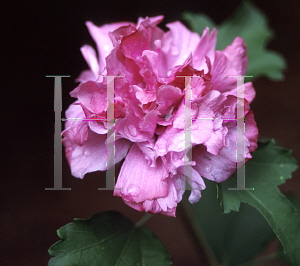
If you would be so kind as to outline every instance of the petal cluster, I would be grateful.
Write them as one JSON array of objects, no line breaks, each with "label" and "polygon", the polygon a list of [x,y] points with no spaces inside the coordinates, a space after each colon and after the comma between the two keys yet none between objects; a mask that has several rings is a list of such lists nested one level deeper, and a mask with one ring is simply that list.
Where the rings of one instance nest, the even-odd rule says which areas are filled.
[{"label": "petal cluster", "polygon": [[[76,102],[70,106],[66,113],[66,118],[82,118],[82,120],[68,120],[62,133],[67,157],[73,175],[82,179],[86,173],[94,171],[103,171],[112,164],[112,160],[106,158],[106,142],[108,130],[106,119],[109,108],[114,108],[115,128],[115,164],[125,158],[116,185],[114,195],[122,197],[126,204],[140,211],[175,216],[176,206],[181,201],[187,181],[192,189],[188,200],[193,204],[201,198],[201,190],[205,189],[203,177],[218,182],[222,182],[232,175],[241,164],[237,159],[236,153],[237,133],[237,107],[243,103],[237,97],[237,79],[229,76],[245,75],[248,62],[245,43],[239,36],[223,51],[215,51],[217,31],[206,28],[201,37],[196,33],[191,32],[179,21],[165,25],[170,29],[166,33],[157,26],[163,19],[162,15],[150,18],[140,18],[136,24],[126,22],[110,24],[98,27],[91,22],[85,23],[97,46],[97,54],[91,46],[85,45],[80,49],[90,68],[79,75],[80,85],[71,92],[71,96],[77,98]],[[256,94],[251,82],[245,84],[244,114],[245,128],[244,141],[245,145],[244,156],[246,161],[251,158],[251,154],[257,147],[258,132],[252,111],[249,106]],[[192,123],[189,146],[186,145],[186,102],[188,91],[191,96],[190,114]],[[107,76],[119,76],[114,79],[114,103],[107,103]],[[185,82],[185,76],[190,76],[189,87]]]}]

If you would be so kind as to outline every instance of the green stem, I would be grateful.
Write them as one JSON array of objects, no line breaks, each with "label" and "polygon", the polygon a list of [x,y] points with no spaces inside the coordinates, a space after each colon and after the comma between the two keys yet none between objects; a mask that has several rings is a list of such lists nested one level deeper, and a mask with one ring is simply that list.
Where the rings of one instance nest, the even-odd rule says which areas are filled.
[{"label": "green stem", "polygon": [[140,227],[146,223],[153,215],[154,214],[146,213],[136,224],[135,222],[135,227]]},{"label": "green stem", "polygon": [[192,208],[190,203],[188,201],[184,195],[181,202],[178,206],[179,213],[181,213],[182,218],[186,226],[186,227],[194,241],[194,243],[198,250],[199,254],[203,259],[204,257],[207,264],[204,265],[215,266],[219,266],[219,264],[214,254],[199,226],[196,222],[196,219]]}]

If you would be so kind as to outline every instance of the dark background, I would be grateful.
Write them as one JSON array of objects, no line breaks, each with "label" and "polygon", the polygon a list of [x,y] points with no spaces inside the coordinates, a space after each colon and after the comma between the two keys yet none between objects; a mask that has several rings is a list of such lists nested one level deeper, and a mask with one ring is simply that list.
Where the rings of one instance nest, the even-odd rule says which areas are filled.
[{"label": "dark background", "polygon": [[[111,191],[98,191],[97,188],[105,186],[105,173],[88,174],[83,181],[71,176],[69,167],[63,155],[63,186],[72,188],[72,191],[45,191],[45,187],[53,187],[54,111],[54,85],[53,78],[46,78],[45,75],[71,75],[71,78],[63,78],[62,88],[63,113],[73,100],[68,93],[76,87],[74,80],[87,66],[78,49],[85,44],[95,45],[84,24],[88,19],[98,25],[120,21],[129,21],[136,22],[139,16],[165,15],[165,19],[160,26],[172,21],[181,20],[180,14],[186,10],[205,13],[218,23],[230,16],[241,1],[98,1],[91,2],[59,1],[43,2],[13,1],[2,5],[2,53],[1,57],[2,73],[2,147],[1,166],[2,172],[0,228],[1,228],[1,265],[46,265],[50,257],[46,251],[57,239],[56,230],[76,217],[85,218],[96,212],[113,209],[121,211],[135,222],[144,215],[126,206],[120,198],[113,197]],[[261,137],[275,138],[279,145],[293,150],[293,154],[300,162],[300,105],[299,80],[300,60],[299,43],[300,7],[297,1],[253,1],[269,18],[269,24],[276,34],[274,40],[270,42],[269,48],[279,52],[285,56],[288,66],[285,75],[285,80],[281,82],[273,82],[263,77],[254,82],[257,96],[252,106]],[[199,254],[181,219],[161,216],[155,216],[147,224],[163,241],[171,255],[174,265],[199,265]],[[286,194],[294,193],[299,199],[300,187],[300,171],[296,170],[294,177],[280,188]]]}]

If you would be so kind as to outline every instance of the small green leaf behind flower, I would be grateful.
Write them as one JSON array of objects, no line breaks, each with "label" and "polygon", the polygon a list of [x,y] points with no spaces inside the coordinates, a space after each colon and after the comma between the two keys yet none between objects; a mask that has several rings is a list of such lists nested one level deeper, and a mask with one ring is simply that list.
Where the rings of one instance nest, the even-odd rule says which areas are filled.
[{"label": "small green leaf behind flower", "polygon": [[137,227],[128,219],[118,212],[114,211],[107,211],[92,215],[89,219],[74,219],[74,221],[60,228],[57,232],[59,237],[62,239],[49,248],[49,254],[54,257],[50,259],[48,266],[65,266],[69,265],[92,266],[105,265],[109,266],[116,265],[120,266],[137,265],[159,265],[163,266],[171,264],[170,257],[166,249],[159,239],[149,230],[143,227]]}]

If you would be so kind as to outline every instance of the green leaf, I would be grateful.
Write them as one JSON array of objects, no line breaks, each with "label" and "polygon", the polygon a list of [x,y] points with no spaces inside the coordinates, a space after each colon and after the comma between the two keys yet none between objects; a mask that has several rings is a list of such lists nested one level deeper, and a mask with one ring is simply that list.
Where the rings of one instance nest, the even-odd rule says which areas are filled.
[{"label": "green leaf", "polygon": [[261,214],[254,208],[246,204],[242,204],[239,212],[233,212],[226,214],[222,213],[217,197],[217,187],[215,182],[205,179],[206,189],[202,191],[202,196],[200,201],[192,205],[192,208],[197,222],[203,235],[204,235],[215,256],[221,265],[239,265],[253,259],[254,257],[262,252],[264,248],[275,236],[271,228]]},{"label": "green leaf", "polygon": [[[284,254],[284,250],[283,246],[280,246],[279,251],[279,257],[282,262],[286,265],[294,266],[293,265],[293,263],[290,257],[285,253]],[[295,207],[297,211],[298,215],[300,215],[300,203],[295,196],[297,195],[289,194],[288,193],[287,197],[292,203]]]},{"label": "green leaf", "polygon": [[118,212],[112,211],[108,211],[95,214],[86,220],[82,219],[74,219],[74,221],[62,227],[58,231],[58,236],[62,239],[49,248],[49,254],[54,257],[50,259],[48,266],[65,266],[69,265],[88,266],[105,265],[109,266],[114,265],[122,266],[141,265],[171,265],[169,255],[160,240],[149,230],[143,227],[135,227],[131,221]]},{"label": "green leaf", "polygon": [[284,58],[276,52],[267,50],[266,47],[271,39],[272,39],[274,34],[268,26],[266,16],[259,10],[251,4],[249,2],[243,1],[241,5],[234,14],[234,15],[226,20],[222,24],[217,25],[209,18],[203,14],[195,14],[188,12],[183,13],[183,18],[191,25],[191,29],[201,34],[207,25],[211,30],[214,26],[218,29],[217,42],[216,50],[222,50],[227,46],[231,44],[235,37],[239,36],[242,37],[246,44],[249,62],[247,74],[253,76],[255,80],[260,76],[266,76],[272,80],[282,80],[284,77],[282,72],[286,68],[286,64]]},{"label": "green leaf", "polygon": [[236,187],[236,174],[231,177],[226,181],[219,184],[219,191],[222,190],[221,206],[226,214],[232,210],[237,211],[241,202],[248,203],[257,209],[265,218],[283,245],[287,253],[296,265],[300,265],[300,218],[294,206],[279,190],[277,186],[284,183],[286,179],[291,178],[291,173],[297,169],[297,162],[291,155],[291,150],[284,149],[275,145],[275,140],[260,142],[258,144],[258,149],[253,153],[253,157],[250,161],[246,163],[245,171],[246,179],[246,187],[254,188],[254,190],[229,190],[227,189]]}]

